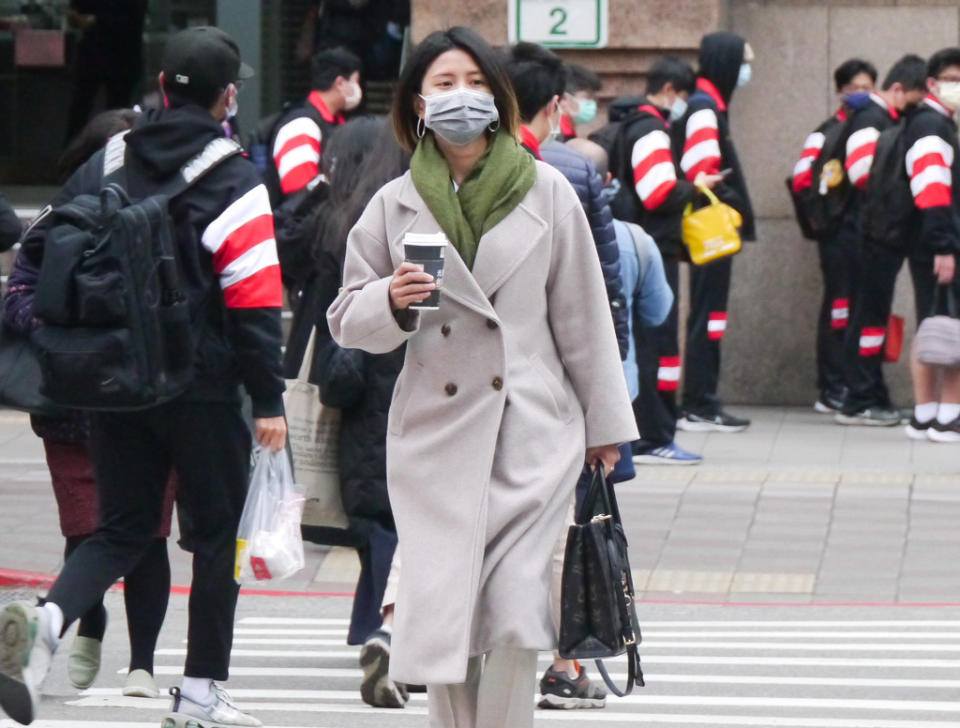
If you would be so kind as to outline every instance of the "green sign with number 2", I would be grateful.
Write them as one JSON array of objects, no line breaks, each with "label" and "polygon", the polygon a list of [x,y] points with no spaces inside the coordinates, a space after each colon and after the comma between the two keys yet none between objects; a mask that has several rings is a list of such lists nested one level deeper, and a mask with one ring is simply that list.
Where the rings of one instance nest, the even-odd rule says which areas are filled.
[{"label": "green sign with number 2", "polygon": [[558,48],[598,48],[606,46],[608,38],[608,0],[509,0],[509,32],[511,42],[527,41]]}]

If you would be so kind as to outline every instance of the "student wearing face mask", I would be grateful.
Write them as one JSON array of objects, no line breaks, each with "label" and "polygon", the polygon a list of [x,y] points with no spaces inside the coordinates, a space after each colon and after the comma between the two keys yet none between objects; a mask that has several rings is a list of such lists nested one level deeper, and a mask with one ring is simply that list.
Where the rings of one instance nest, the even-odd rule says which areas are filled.
[{"label": "student wearing face mask", "polygon": [[[657,60],[647,75],[646,95],[635,104],[632,111],[621,123],[611,145],[612,171],[621,187],[611,206],[616,219],[640,225],[655,240],[663,258],[666,276],[674,295],[674,303],[666,320],[654,327],[646,326],[634,318],[633,334],[640,377],[639,395],[634,401],[634,409],[642,439],[632,444],[634,463],[641,464],[694,465],[701,462],[701,457],[683,449],[674,441],[679,414],[676,399],[681,370],[678,335],[679,267],[684,250],[680,235],[683,210],[700,195],[695,184],[680,176],[672,152],[669,134],[671,123],[685,116],[689,95],[695,91],[695,74],[690,65],[673,56]],[[694,181],[712,187],[722,180],[721,176],[701,171]]]},{"label": "student wearing face mask", "polygon": [[567,64],[565,68],[567,73],[565,91],[561,100],[561,106],[562,114],[560,123],[561,139],[565,142],[578,136],[578,126],[590,124],[597,116],[597,104],[596,95],[602,88],[602,81],[598,75],[586,67],[576,64]]},{"label": "student wearing face mask", "polygon": [[[904,257],[908,258],[915,291],[916,316],[918,321],[935,314],[957,315],[949,311],[949,288],[955,301],[960,301],[960,278],[957,274],[957,259],[960,252],[960,197],[957,193],[957,184],[960,179],[960,150],[956,120],[960,107],[960,47],[942,49],[931,57],[927,70],[927,94],[915,112],[909,116],[903,133],[906,151],[905,165],[916,210],[909,250],[887,255],[890,280],[895,279]],[[906,429],[911,438],[950,443],[960,442],[960,370],[928,366],[911,356],[911,366],[915,403],[914,415]]]},{"label": "student wearing face mask", "polygon": [[[839,236],[836,227],[821,231],[816,240],[823,282],[823,293],[817,328],[817,385],[820,395],[813,407],[818,413],[832,413],[841,410],[846,394],[843,351],[856,268],[857,248],[855,236]],[[845,145],[851,115],[868,103],[877,78],[876,68],[867,61],[853,57],[843,63],[834,70],[835,89],[840,98],[840,105],[834,114],[817,127],[805,140],[801,155],[793,169],[791,187],[794,197],[815,193],[824,197],[831,192],[829,161],[834,154],[841,155]],[[837,209],[836,226],[842,221],[844,207],[849,199],[849,189],[838,185],[834,194],[841,196],[831,209]],[[814,169],[820,170],[820,179],[814,179]]]},{"label": "student wearing face mask", "polygon": [[[574,486],[585,463],[611,470],[619,456],[618,445],[637,437],[601,272],[582,206],[564,177],[520,147],[517,102],[500,55],[469,28],[432,32],[410,55],[394,96],[393,123],[399,142],[413,153],[410,171],[377,192],[348,238],[342,290],[328,311],[331,334],[340,346],[380,353],[408,346],[388,418],[387,477],[402,563],[394,618],[390,672],[393,681],[427,685],[432,728],[532,728],[537,651],[555,649],[557,638],[550,597],[553,549],[564,528]],[[403,235],[442,233],[448,238],[438,309],[411,310],[437,287],[423,267],[404,261]]]},{"label": "student wearing face mask", "polygon": [[290,110],[276,125],[271,144],[274,176],[268,174],[267,185],[271,192],[271,200],[275,207],[284,199],[305,189],[311,189],[321,180],[320,161],[324,139],[345,122],[343,114],[357,108],[362,100],[361,76],[362,63],[359,57],[344,48],[334,48],[318,52],[312,59],[312,90],[303,104]]},{"label": "student wearing face mask", "polygon": [[[866,103],[852,111],[845,148],[844,171],[852,192],[838,232],[838,242],[843,248],[855,250],[854,281],[851,287],[851,312],[843,347],[844,376],[847,390],[842,408],[835,416],[835,422],[844,425],[895,426],[901,422],[901,412],[892,404],[883,374],[883,344],[896,279],[883,274],[887,264],[877,246],[866,244],[861,231],[862,208],[878,140],[882,132],[900,122],[903,114],[917,105],[926,93],[926,61],[913,54],[900,58],[889,70],[880,89],[870,93]],[[876,320],[877,312],[887,311],[879,325]]]},{"label": "student wearing face mask", "polygon": [[[746,183],[731,135],[727,109],[736,88],[746,86],[751,80],[753,51],[742,37],[728,32],[715,32],[703,37],[699,53],[699,71],[694,92],[682,117],[671,125],[672,148],[685,180],[693,183],[701,173],[712,176],[729,169],[731,171],[712,187],[719,199],[737,209],[744,220],[739,234],[744,241],[755,241],[754,216]],[[717,392],[720,378],[720,350],[727,326],[727,305],[731,280],[733,256],[699,266],[690,266],[690,301],[684,367],[683,415],[677,424],[680,430],[697,431],[738,432],[746,429],[751,421],[725,412]]]},{"label": "student wearing face mask", "polygon": [[533,155],[558,169],[572,185],[580,200],[588,219],[603,273],[622,358],[626,356],[629,333],[626,302],[623,296],[619,265],[619,251],[603,180],[588,159],[558,141],[562,134],[560,121],[562,117],[561,101],[564,95],[567,76],[564,64],[556,54],[540,45],[532,43],[518,43],[507,50],[506,67],[517,96],[521,122],[521,139],[524,147]]}]

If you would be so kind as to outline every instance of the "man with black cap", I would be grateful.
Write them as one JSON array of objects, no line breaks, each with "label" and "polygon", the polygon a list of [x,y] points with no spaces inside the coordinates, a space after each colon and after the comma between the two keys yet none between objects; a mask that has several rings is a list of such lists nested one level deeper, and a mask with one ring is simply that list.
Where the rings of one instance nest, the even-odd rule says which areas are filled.
[{"label": "man with black cap", "polygon": [[[699,53],[699,69],[695,93],[690,97],[686,113],[671,129],[673,151],[688,182],[694,182],[701,173],[712,176],[725,172],[724,178],[712,187],[719,199],[735,208],[742,216],[741,239],[755,240],[754,218],[746,183],[731,137],[727,110],[735,89],[748,83],[751,75],[753,51],[742,37],[728,32],[715,32],[703,37]],[[704,265],[691,265],[690,278],[691,295],[684,368],[683,416],[677,423],[679,430],[737,432],[747,428],[751,421],[725,413],[717,393],[720,370],[720,345],[727,327],[727,308],[732,268],[732,257],[724,257]]]},{"label": "man with black cap", "polygon": [[[238,588],[233,579],[236,532],[248,485],[251,437],[240,411],[239,385],[243,383],[252,400],[257,439],[262,446],[280,452],[286,443],[281,366],[281,285],[268,194],[252,164],[237,154],[220,162],[169,203],[184,288],[190,306],[194,368],[193,385],[179,397],[148,409],[131,412],[96,412],[91,419],[91,450],[99,492],[101,516],[98,532],[73,552],[40,607],[23,602],[8,605],[0,614],[0,706],[12,719],[27,725],[36,717],[41,686],[60,637],[70,624],[87,611],[116,580],[132,569],[154,537],[161,516],[164,487],[172,467],[181,482],[177,500],[189,518],[193,566],[186,662],[182,687],[172,689],[173,708],[163,725],[204,727],[259,726],[261,722],[239,711],[214,680],[227,680]],[[146,112],[126,137],[115,137],[74,174],[52,204],[54,208],[79,195],[100,193],[106,164],[119,162],[126,168],[127,190],[136,198],[152,194],[184,170],[194,171],[209,143],[223,136],[220,124],[235,104],[239,81],[253,72],[241,63],[236,43],[218,28],[198,27],[176,33],[166,44],[159,81],[166,108]],[[24,253],[38,266],[41,262],[48,216],[24,235]]]}]

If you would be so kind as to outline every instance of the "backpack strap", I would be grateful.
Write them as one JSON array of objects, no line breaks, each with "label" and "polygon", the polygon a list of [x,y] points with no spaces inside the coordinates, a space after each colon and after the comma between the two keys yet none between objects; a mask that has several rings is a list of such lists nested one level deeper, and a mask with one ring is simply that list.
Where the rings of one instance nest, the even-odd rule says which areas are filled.
[{"label": "backpack strap", "polygon": [[[162,185],[155,193],[171,199],[183,193],[214,168],[231,157],[242,153],[243,149],[241,145],[232,139],[225,137],[217,137],[212,140],[197,154],[185,163],[181,169],[167,182]],[[128,130],[109,139],[104,153],[103,188],[115,183],[126,190],[126,137]]]}]

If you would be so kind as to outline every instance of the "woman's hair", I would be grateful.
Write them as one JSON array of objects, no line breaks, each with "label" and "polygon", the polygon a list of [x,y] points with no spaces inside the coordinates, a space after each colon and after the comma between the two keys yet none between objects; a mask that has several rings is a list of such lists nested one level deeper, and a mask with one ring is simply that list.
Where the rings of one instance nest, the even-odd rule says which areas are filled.
[{"label": "woman's hair", "polygon": [[94,117],[73,140],[58,160],[57,167],[58,178],[61,184],[65,183],[74,172],[96,152],[104,146],[110,137],[122,131],[131,129],[138,116],[137,112],[131,109],[115,109],[102,112]]},{"label": "woman's hair", "polygon": [[409,154],[397,145],[385,117],[357,117],[342,127],[324,144],[322,166],[325,174],[330,181],[329,193],[325,203],[328,213],[322,216],[317,241],[319,248],[316,253],[328,252],[342,263],[348,234],[375,193],[388,182],[403,174],[409,167]]},{"label": "woman's hair", "polygon": [[472,57],[484,75],[489,86],[499,113],[501,127],[512,136],[517,136],[519,128],[519,115],[516,96],[505,69],[501,56],[477,33],[465,27],[455,27],[448,30],[432,32],[413,50],[402,71],[394,97],[392,111],[392,123],[395,136],[401,147],[412,153],[418,142],[417,126],[418,118],[415,108],[415,97],[421,92],[423,80],[430,65],[442,54],[451,50],[462,50]]}]

